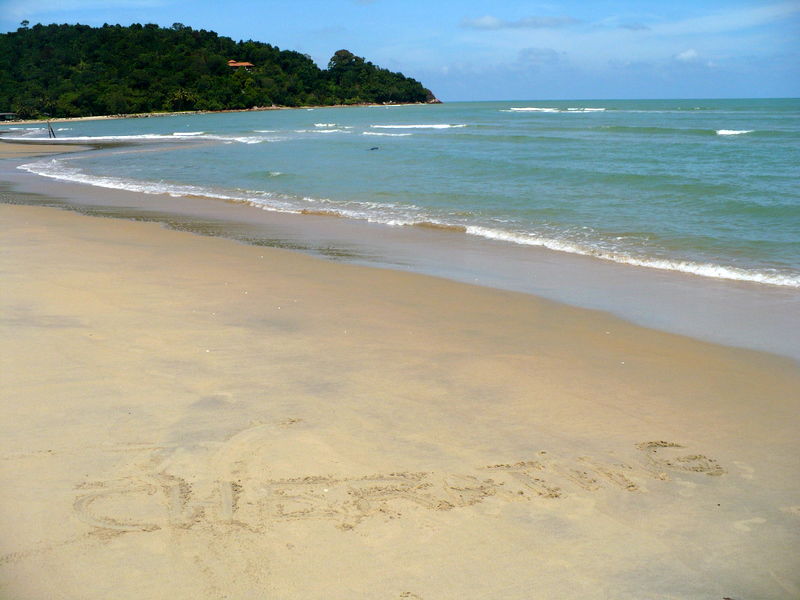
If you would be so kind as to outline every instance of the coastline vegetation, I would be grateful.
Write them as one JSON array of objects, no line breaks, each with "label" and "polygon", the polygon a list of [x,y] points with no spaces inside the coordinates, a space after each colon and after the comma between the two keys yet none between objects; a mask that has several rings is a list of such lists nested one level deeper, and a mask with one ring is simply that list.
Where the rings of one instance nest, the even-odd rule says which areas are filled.
[{"label": "coastline vegetation", "polygon": [[309,56],[251,40],[237,42],[212,31],[200,30],[178,23],[167,29],[151,24],[87,26],[83,25],[33,25],[23,22],[17,31],[0,35],[0,111],[14,111],[19,118],[76,117],[169,111],[205,111],[245,109],[255,107],[438,102],[430,91],[419,82],[402,74],[383,69],[346,50],[336,51],[325,69],[320,69]]}]

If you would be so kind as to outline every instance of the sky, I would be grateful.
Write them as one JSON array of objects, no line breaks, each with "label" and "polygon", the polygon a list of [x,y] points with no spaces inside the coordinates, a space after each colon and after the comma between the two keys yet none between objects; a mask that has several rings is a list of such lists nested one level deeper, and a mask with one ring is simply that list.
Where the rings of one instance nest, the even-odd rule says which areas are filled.
[{"label": "sky", "polygon": [[261,0],[0,0],[0,32],[16,31],[23,19],[35,23],[80,23],[89,25],[147,23],[169,26],[177,22],[199,29],[209,29],[236,40],[251,39],[310,55],[323,69],[334,51],[345,48],[376,64],[418,79],[444,101],[477,100],[770,97],[800,97],[800,0],[578,0],[543,2],[509,0]]}]

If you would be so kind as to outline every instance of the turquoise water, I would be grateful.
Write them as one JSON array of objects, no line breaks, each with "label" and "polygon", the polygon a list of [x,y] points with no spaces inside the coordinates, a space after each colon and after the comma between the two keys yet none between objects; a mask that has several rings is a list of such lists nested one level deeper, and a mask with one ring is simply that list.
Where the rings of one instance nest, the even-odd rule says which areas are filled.
[{"label": "turquoise water", "polygon": [[[431,106],[370,107],[252,112],[58,123],[58,139],[95,142],[103,151],[30,160],[21,168],[48,177],[122,189],[236,200],[280,212],[325,212],[400,227],[424,224],[523,246],[543,246],[561,252],[590,255],[606,261],[692,273],[704,277],[750,281],[760,285],[800,287],[800,99],[760,100],[558,101],[455,103]],[[44,129],[23,125],[4,137],[41,137]]]}]

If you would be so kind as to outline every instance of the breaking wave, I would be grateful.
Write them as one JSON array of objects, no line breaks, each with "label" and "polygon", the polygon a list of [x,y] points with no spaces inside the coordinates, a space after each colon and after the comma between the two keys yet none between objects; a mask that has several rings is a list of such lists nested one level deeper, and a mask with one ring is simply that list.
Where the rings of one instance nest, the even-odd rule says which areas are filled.
[{"label": "breaking wave", "polygon": [[361,133],[364,135],[376,136],[395,137],[403,137],[412,136],[412,133],[397,133],[375,132],[366,131]]},{"label": "breaking wave", "polygon": [[[67,136],[54,139],[36,136],[5,136],[1,139],[12,141],[24,141],[28,142],[34,140],[44,143],[57,144],[64,142],[91,144],[132,143],[142,143],[163,141],[168,142],[195,140],[210,140],[228,143],[258,144],[264,142],[280,141],[284,138],[279,137],[236,135],[210,134],[203,132],[173,132],[168,134],[105,135],[101,136]],[[40,132],[45,130],[36,129]]]},{"label": "breaking wave", "polygon": [[501,109],[501,112],[528,112],[551,113],[586,113],[603,112],[607,110],[606,108],[580,107],[569,107],[564,109],[552,107],[512,107],[508,109]]},{"label": "breaking wave", "polygon": [[707,263],[676,259],[668,259],[637,256],[626,252],[603,249],[569,241],[478,226],[467,226],[467,233],[476,236],[524,245],[537,246],[568,253],[589,256],[627,265],[674,271],[713,278],[761,283],[789,287],[800,288],[800,275],[782,273],[777,270],[764,270],[750,269]]},{"label": "breaking wave", "polygon": [[467,124],[417,124],[385,125],[374,124],[369,127],[380,129],[438,129],[461,128],[467,127]]}]

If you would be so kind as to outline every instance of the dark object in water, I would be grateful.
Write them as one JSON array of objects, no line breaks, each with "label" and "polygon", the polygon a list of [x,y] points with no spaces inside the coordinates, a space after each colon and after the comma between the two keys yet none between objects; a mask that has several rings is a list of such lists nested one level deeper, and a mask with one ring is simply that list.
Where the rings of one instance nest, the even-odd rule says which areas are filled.
[{"label": "dark object in water", "polygon": [[379,147],[372,147],[368,150],[372,151],[375,150],[379,150]]}]

